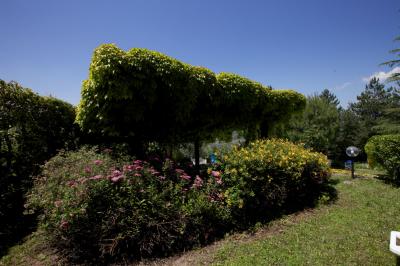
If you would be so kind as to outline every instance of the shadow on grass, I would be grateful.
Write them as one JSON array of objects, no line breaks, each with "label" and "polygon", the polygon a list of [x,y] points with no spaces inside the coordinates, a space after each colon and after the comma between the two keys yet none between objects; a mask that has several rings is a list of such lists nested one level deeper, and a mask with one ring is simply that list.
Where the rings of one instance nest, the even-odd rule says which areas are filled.
[{"label": "shadow on grass", "polygon": [[26,237],[35,231],[37,227],[37,219],[36,215],[23,215],[21,212],[20,214],[10,219],[5,223],[1,222],[0,239],[0,258],[7,255],[9,249],[14,246],[21,243],[24,239]]},{"label": "shadow on grass", "polygon": [[397,188],[399,188],[400,186],[400,179],[395,179],[389,176],[389,175],[384,174],[380,174],[375,177],[379,180],[380,180],[386,184],[388,184],[393,186]]},{"label": "shadow on grass", "polygon": [[[254,215],[254,211],[257,212],[257,208],[250,210],[250,213],[243,214],[243,219],[238,219],[241,225],[236,224],[232,227],[226,228],[222,234],[216,235],[209,241],[203,242],[201,245],[197,246],[202,248],[222,239],[227,235],[244,233],[252,235],[256,233],[260,229],[260,225],[262,226],[292,214],[299,214],[315,208],[322,205],[327,205],[335,203],[338,199],[338,192],[335,186],[340,183],[340,179],[332,178],[329,181],[323,184],[318,192],[308,194],[311,196],[306,199],[296,200],[294,196],[284,204],[275,208],[269,210],[267,214],[259,212],[255,216],[251,217],[249,216]],[[159,256],[144,258],[144,261],[152,265],[157,265],[157,261],[167,259],[172,256],[175,257],[180,257],[187,251],[193,249],[193,247],[189,247],[188,249],[180,250],[166,256]],[[136,263],[139,261],[134,261],[132,262]]]},{"label": "shadow on grass", "polygon": [[332,204],[336,202],[338,198],[338,193],[336,187],[336,185],[340,183],[340,179],[336,178],[331,178],[325,183],[320,187],[317,193],[310,193],[310,197],[305,199],[303,203],[295,198],[291,201],[288,202],[288,206],[284,209],[285,213],[283,214],[288,214],[304,210],[310,208],[314,208],[322,204]]},{"label": "shadow on grass", "polygon": [[341,181],[336,178],[331,178],[326,182],[313,187],[312,185],[306,186],[310,188],[300,192],[292,191],[288,192],[288,196],[284,203],[270,206],[260,203],[245,210],[239,215],[234,218],[239,222],[234,226],[233,231],[238,232],[253,231],[255,226],[259,224],[265,224],[281,218],[284,216],[301,212],[308,209],[312,209],[322,205],[334,204],[338,198],[338,193],[335,186]]}]

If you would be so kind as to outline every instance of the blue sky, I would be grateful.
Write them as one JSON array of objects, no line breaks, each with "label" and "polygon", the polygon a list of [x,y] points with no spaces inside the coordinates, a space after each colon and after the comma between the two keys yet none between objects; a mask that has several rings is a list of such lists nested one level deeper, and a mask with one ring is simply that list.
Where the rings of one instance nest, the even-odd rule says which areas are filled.
[{"label": "blue sky", "polygon": [[134,0],[126,1],[38,0],[34,1],[2,0],[0,22],[0,78],[7,81],[14,80],[42,95],[52,95],[74,104],[79,102],[82,81],[87,78],[92,51],[102,43],[114,43],[124,49],[140,47],[156,50],[190,64],[204,66],[215,72],[233,72],[276,88],[290,88],[307,95],[329,89],[338,96],[344,106],[350,101],[355,101],[356,97],[364,88],[366,79],[377,72],[381,78],[391,69],[378,65],[394,57],[388,51],[400,46],[392,40],[400,34],[400,1],[396,0],[246,0],[232,0],[228,1],[210,0]]}]

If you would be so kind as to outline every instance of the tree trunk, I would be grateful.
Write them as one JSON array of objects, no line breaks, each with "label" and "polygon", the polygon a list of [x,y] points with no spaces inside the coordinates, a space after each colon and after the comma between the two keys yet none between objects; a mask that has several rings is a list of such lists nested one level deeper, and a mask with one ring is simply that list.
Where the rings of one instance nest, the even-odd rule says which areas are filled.
[{"label": "tree trunk", "polygon": [[260,137],[263,138],[268,138],[269,132],[269,127],[267,122],[263,122],[262,124],[261,122],[260,129]]},{"label": "tree trunk", "polygon": [[194,144],[194,148],[195,164],[195,168],[197,173],[199,173],[200,169],[200,161],[199,163],[200,157],[200,142],[199,138],[196,138]]},{"label": "tree trunk", "polygon": [[12,145],[8,135],[8,132],[6,132],[4,136],[6,145],[7,147],[6,160],[7,164],[7,170],[9,174],[11,172],[12,164],[12,155],[13,157],[12,149]]}]

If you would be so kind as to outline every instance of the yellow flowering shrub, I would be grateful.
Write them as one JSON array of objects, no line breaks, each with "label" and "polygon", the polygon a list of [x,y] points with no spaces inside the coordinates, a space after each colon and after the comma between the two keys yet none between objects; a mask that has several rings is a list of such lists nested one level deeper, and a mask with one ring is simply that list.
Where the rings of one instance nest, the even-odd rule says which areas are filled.
[{"label": "yellow flowering shrub", "polygon": [[235,147],[231,153],[225,155],[218,164],[214,165],[211,173],[219,173],[221,182],[224,187],[224,196],[226,204],[232,208],[234,215],[240,216],[237,221],[243,225],[244,220],[251,222],[255,220],[266,219],[284,209],[293,209],[314,204],[324,191],[328,183],[330,172],[328,161],[325,155],[310,151],[299,145],[294,144],[285,140],[273,139],[271,140],[258,140],[245,147]]}]

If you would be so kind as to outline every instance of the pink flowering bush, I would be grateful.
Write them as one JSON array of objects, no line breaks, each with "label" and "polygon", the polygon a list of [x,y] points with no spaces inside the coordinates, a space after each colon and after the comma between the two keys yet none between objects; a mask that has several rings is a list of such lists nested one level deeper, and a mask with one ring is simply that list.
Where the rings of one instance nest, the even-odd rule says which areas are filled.
[{"label": "pink flowering bush", "polygon": [[204,244],[222,236],[230,226],[230,212],[224,201],[220,188],[211,178],[207,180],[200,176],[191,176],[172,161],[167,159],[156,168],[150,162],[139,160],[119,160],[111,158],[109,153],[99,152],[94,149],[85,148],[75,152],[62,152],[44,165],[42,175],[37,178],[33,189],[29,196],[28,203],[29,209],[41,213],[40,224],[53,237],[55,246],[76,256],[84,263],[91,263],[92,258],[101,263],[123,259],[137,259],[147,256],[167,255],[176,250],[182,250],[197,245]]}]

